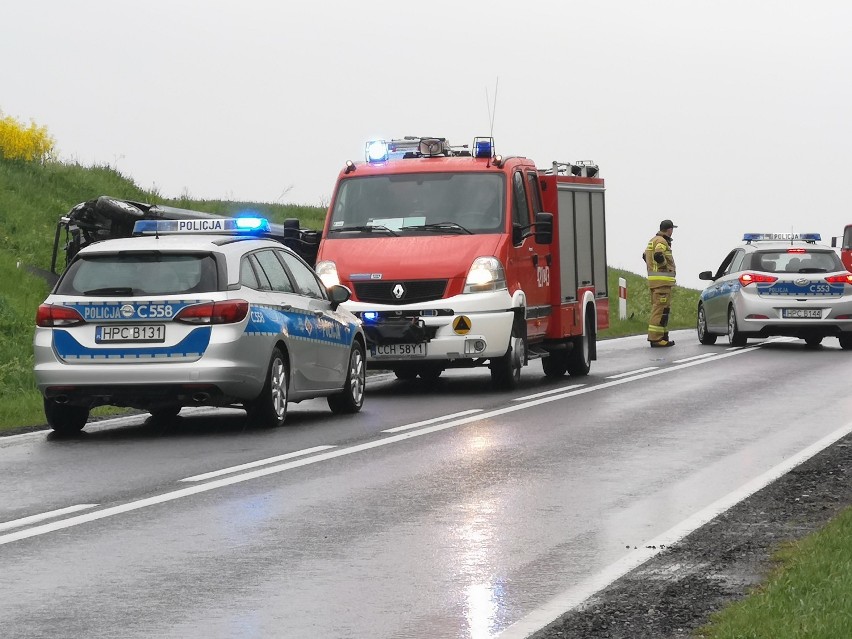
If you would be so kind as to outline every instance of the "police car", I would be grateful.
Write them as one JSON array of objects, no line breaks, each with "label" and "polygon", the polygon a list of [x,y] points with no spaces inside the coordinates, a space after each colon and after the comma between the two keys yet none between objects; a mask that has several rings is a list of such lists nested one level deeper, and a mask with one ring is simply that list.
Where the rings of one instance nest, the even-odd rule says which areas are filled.
[{"label": "police car", "polygon": [[325,396],[333,413],[354,413],[362,408],[365,386],[365,339],[359,319],[339,306],[351,296],[346,286],[325,287],[308,264],[281,243],[261,237],[269,225],[264,219],[243,217],[196,220],[141,220],[136,223],[133,237],[101,241],[81,250],[38,310],[34,340],[35,376],[48,423],[56,432],[77,432],[85,426],[91,408],[104,404],[148,410],[156,419],[175,416],[183,406],[243,406],[252,421],[269,427],[284,423],[288,403]]},{"label": "police car", "polygon": [[835,251],[830,247],[819,244],[820,234],[748,234],[743,237],[744,245],[733,250],[727,255],[715,273],[706,271],[699,274],[700,279],[713,281],[700,295],[697,312],[697,331],[701,344],[714,344],[718,335],[727,335],[732,346],[745,346],[749,337],[791,336],[805,340],[807,346],[816,347],[827,336],[837,336],[841,347],[846,350],[852,349],[852,274],[846,271]]}]

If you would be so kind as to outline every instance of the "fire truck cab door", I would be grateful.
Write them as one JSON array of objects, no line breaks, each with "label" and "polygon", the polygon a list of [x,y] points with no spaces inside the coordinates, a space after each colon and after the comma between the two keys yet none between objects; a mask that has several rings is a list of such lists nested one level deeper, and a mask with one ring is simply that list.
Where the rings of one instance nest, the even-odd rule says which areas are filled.
[{"label": "fire truck cab door", "polygon": [[517,230],[522,227],[529,227],[535,219],[535,213],[542,210],[537,174],[534,169],[520,168],[513,172],[511,206],[512,224],[515,231],[514,238],[521,241],[514,241],[509,256],[509,271],[507,277],[517,283],[524,292],[527,300],[527,334],[530,339],[543,335],[546,331],[550,315],[550,246],[536,244],[533,228],[523,228],[518,238]]}]

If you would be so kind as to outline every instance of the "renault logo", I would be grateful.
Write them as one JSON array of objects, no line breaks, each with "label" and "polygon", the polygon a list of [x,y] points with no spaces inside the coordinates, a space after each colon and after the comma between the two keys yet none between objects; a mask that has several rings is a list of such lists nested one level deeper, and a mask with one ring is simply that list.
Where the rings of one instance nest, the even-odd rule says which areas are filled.
[{"label": "renault logo", "polygon": [[392,293],[396,299],[401,299],[405,293],[405,289],[403,285],[398,283],[392,288]]}]

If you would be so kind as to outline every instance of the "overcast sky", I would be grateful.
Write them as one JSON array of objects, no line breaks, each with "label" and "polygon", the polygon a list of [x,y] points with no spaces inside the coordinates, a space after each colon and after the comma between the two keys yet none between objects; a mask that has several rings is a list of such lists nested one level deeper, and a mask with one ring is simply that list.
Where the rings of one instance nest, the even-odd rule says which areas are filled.
[{"label": "overcast sky", "polygon": [[338,172],[347,159],[361,160],[367,138],[436,135],[461,145],[490,132],[488,95],[497,94],[493,133],[499,153],[531,157],[542,168],[556,161],[595,160],[607,185],[608,262],[642,274],[641,252],[663,217],[675,220],[674,249],[680,284],[700,289],[699,270],[714,269],[745,232],[815,231],[828,238],[852,221],[848,199],[852,118],[852,4],[847,0],[633,1],[380,0],[307,2],[164,0],[5,0],[0,21],[0,111],[48,127],[64,160],[112,165],[146,189],[158,188],[161,195],[327,205]]}]

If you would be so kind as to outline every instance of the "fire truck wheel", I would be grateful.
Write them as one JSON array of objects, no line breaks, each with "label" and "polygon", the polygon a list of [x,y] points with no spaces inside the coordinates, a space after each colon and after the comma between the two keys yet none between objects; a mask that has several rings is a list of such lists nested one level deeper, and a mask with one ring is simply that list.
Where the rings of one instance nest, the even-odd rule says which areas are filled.
[{"label": "fire truck wheel", "polygon": [[711,345],[716,343],[717,336],[709,333],[706,318],[706,313],[703,305],[699,305],[697,317],[697,330],[699,342],[704,345]]},{"label": "fire truck wheel", "polygon": [[421,379],[428,382],[434,382],[440,377],[444,369],[437,365],[424,365],[417,371]]},{"label": "fire truck wheel", "polygon": [[567,372],[572,376],[584,376],[589,373],[591,365],[591,346],[592,342],[595,338],[595,316],[591,309],[586,312],[585,327],[583,334],[581,336],[574,338],[572,350],[568,354],[568,361]]},{"label": "fire truck wheel", "polygon": [[397,367],[393,368],[393,372],[398,379],[406,381],[414,380],[417,376],[418,372],[417,368],[410,365],[404,365]]},{"label": "fire truck wheel", "polygon": [[523,338],[516,335],[514,330],[510,345],[505,355],[493,359],[489,365],[493,386],[500,390],[513,390],[518,385],[520,378],[522,363],[524,359],[526,346]]},{"label": "fire truck wheel", "polygon": [[556,378],[564,376],[568,369],[568,351],[552,351],[550,355],[542,359],[543,370],[546,377],[552,378]]}]

